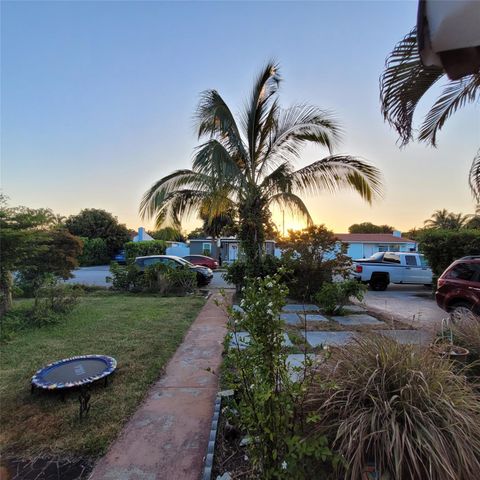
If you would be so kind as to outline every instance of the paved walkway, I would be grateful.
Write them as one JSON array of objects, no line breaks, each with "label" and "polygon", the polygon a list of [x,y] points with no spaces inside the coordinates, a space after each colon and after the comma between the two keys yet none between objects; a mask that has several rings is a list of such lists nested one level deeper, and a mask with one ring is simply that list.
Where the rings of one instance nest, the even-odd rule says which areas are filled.
[{"label": "paved walkway", "polygon": [[190,328],[183,342],[167,365],[166,373],[150,390],[146,399],[125,426],[119,438],[113,443],[108,452],[98,463],[90,476],[90,480],[196,480],[200,478],[207,446],[214,401],[218,388],[218,379],[217,374],[222,360],[223,340],[226,333],[226,317],[223,311],[215,305],[214,298],[220,298],[217,294],[213,294]]}]

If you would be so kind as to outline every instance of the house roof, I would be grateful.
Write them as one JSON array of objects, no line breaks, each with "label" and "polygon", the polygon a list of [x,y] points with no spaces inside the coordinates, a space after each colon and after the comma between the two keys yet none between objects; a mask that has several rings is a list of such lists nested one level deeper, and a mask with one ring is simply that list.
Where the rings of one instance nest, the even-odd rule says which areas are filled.
[{"label": "house roof", "polygon": [[335,234],[338,239],[343,242],[350,243],[416,243],[416,241],[407,238],[395,236],[392,234],[380,234],[374,233],[370,234],[366,233],[343,233],[339,234]]}]

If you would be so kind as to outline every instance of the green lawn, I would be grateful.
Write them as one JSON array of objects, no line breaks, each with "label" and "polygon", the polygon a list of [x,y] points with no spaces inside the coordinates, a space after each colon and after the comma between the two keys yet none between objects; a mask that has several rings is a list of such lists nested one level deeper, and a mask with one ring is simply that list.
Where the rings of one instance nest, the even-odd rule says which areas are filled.
[{"label": "green lawn", "polygon": [[[98,456],[105,451],[144,396],[150,384],[159,377],[168,360],[181,342],[188,328],[205,302],[203,298],[167,298],[113,294],[104,296],[89,295],[82,298],[78,306],[59,324],[41,328],[29,329],[18,332],[12,341],[1,345],[0,392],[0,418],[1,424],[0,445],[4,452],[24,457],[38,454],[49,455]],[[68,394],[65,403],[58,396],[39,393],[32,396],[30,392],[30,378],[37,369],[47,363],[66,357],[90,353],[111,355],[117,359],[118,369],[106,389],[102,384],[93,388],[90,414],[85,420],[79,420],[78,409],[78,393]],[[18,301],[15,308],[25,308],[25,301]]]}]

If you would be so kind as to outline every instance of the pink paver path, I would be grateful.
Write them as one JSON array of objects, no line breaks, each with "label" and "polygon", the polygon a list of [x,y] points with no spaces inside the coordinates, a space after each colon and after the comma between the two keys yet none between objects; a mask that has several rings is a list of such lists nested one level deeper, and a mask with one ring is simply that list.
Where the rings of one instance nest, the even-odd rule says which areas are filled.
[{"label": "pink paver path", "polygon": [[226,333],[226,314],[213,302],[219,295],[213,295],[202,309],[187,333],[185,339],[167,365],[165,375],[152,386],[145,400],[125,426],[119,438],[113,443],[108,452],[96,465],[89,480],[197,480],[201,478],[203,459],[206,454],[214,401],[218,388],[218,378],[216,374],[222,361],[223,339]]}]

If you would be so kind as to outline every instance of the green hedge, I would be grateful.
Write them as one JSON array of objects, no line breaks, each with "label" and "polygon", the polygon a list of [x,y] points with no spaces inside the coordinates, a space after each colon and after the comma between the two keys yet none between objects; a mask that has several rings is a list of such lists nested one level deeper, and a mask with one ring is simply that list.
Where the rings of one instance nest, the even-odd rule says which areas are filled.
[{"label": "green hedge", "polygon": [[108,264],[110,260],[108,250],[107,244],[105,240],[101,238],[92,238],[80,237],[83,243],[83,249],[81,254],[78,258],[80,266],[86,266],[103,265]]},{"label": "green hedge", "polygon": [[161,255],[165,254],[167,245],[165,241],[157,240],[150,241],[130,242],[125,244],[125,249],[127,262],[132,262],[135,258],[140,256],[157,255]]},{"label": "green hedge", "polygon": [[425,230],[418,238],[420,251],[424,254],[435,275],[438,276],[455,260],[464,256],[471,255],[480,255],[480,230],[476,229],[464,229],[456,231],[448,230],[432,230]]}]

